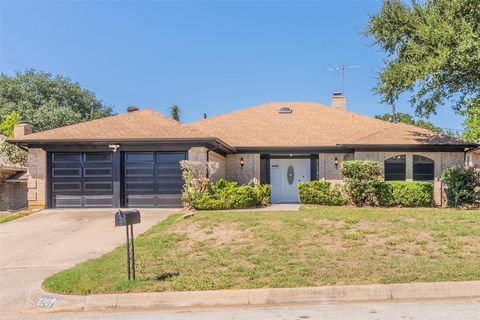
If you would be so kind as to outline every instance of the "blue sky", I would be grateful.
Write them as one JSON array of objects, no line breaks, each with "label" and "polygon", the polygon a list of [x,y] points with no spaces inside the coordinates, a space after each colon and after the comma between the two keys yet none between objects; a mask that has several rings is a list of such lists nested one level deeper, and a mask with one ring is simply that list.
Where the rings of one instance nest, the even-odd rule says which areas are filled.
[{"label": "blue sky", "polygon": [[[101,100],[115,107],[115,112],[125,112],[127,106],[151,107],[166,114],[169,105],[178,104],[183,111],[183,121],[188,122],[200,119],[205,111],[210,116],[270,101],[316,101],[329,105],[331,93],[341,89],[341,74],[327,71],[329,67],[345,64],[360,66],[347,74],[346,83],[347,109],[370,116],[390,111],[389,106],[381,105],[372,90],[376,82],[376,73],[381,67],[386,56],[361,35],[369,14],[379,10],[381,1],[264,1],[209,1],[64,2],[7,2],[1,1],[1,19],[0,66],[3,73],[12,74],[26,66],[67,76],[94,91]],[[444,128],[461,129],[462,118],[445,106],[429,120]],[[414,113],[405,98],[398,102],[398,111]]]}]

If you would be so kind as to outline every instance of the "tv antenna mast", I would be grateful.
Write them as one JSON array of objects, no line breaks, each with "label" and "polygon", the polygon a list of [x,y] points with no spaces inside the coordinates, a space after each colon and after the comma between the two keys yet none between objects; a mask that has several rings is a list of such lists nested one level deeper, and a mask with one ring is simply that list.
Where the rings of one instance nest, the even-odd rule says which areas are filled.
[{"label": "tv antenna mast", "polygon": [[345,72],[355,68],[359,68],[360,67],[356,65],[350,66],[344,65],[340,65],[342,66],[328,68],[327,70],[330,71],[338,71],[342,72],[342,94],[345,95]]}]

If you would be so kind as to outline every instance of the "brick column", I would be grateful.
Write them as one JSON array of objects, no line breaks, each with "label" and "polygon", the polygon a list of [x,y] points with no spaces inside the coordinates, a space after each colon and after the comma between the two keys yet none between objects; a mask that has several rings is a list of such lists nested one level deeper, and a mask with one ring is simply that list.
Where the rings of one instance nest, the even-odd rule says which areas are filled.
[{"label": "brick column", "polygon": [[46,190],[47,174],[47,153],[43,149],[37,148],[29,148],[28,153],[28,180],[27,184],[28,192],[28,207],[31,209],[45,209],[47,204],[47,194]]}]

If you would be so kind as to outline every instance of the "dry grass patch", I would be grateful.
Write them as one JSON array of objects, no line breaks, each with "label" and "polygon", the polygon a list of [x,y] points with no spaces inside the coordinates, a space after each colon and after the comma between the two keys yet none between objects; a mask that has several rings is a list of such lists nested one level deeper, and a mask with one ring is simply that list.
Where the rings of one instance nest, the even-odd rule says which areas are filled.
[{"label": "dry grass patch", "polygon": [[81,293],[199,290],[237,288],[292,287],[304,286],[407,282],[418,281],[480,280],[480,211],[470,211],[434,209],[363,209],[339,207],[326,207],[290,212],[202,212],[188,219],[179,219],[174,216],[154,227],[136,241],[137,263],[137,280],[129,282],[125,279],[125,248],[121,247],[102,257],[82,263],[47,279],[43,285],[49,290],[64,293]]}]

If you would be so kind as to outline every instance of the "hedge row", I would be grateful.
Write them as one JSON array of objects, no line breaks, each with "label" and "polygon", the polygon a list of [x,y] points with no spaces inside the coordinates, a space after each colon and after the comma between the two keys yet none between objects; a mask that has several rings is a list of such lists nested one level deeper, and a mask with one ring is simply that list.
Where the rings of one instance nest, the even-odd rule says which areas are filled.
[{"label": "hedge row", "polygon": [[[388,181],[390,182],[378,182],[375,186],[374,196],[376,205],[387,206],[418,207],[425,207],[432,206],[433,202],[433,184],[428,182]],[[298,187],[300,200],[302,204],[337,205],[344,205],[350,202],[355,204],[349,196],[343,194],[341,189],[338,185],[332,188],[331,183],[322,179],[321,181],[315,181],[299,183]]]},{"label": "hedge row", "polygon": [[433,184],[429,182],[424,182],[392,181],[384,182],[379,185],[379,190],[378,199],[380,204],[384,206],[420,207],[425,207],[432,206],[433,202]]}]

